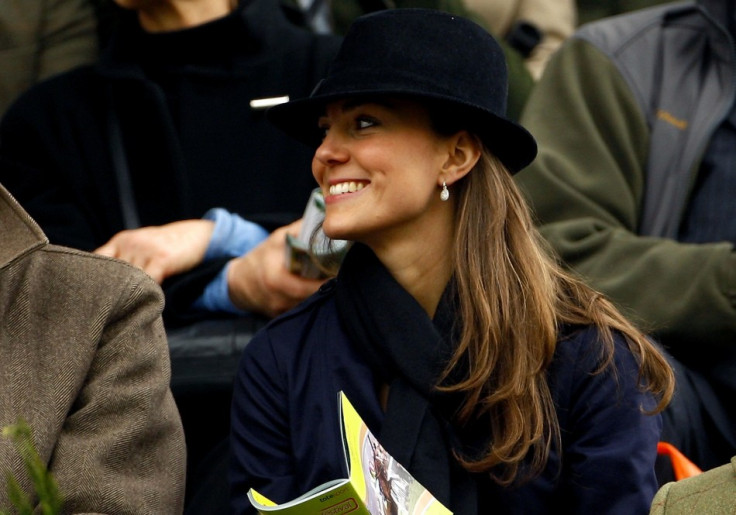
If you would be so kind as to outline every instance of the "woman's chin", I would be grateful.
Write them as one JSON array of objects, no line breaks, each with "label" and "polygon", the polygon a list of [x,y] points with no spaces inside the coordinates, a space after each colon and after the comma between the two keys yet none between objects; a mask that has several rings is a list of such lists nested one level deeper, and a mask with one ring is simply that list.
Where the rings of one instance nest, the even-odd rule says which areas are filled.
[{"label": "woman's chin", "polygon": [[355,228],[351,225],[347,225],[343,223],[329,223],[329,219],[326,219],[323,224],[322,229],[327,237],[333,240],[354,240],[356,233]]},{"label": "woman's chin", "polygon": [[348,236],[351,234],[349,231],[339,230],[328,230],[323,227],[323,230],[326,236],[332,240],[353,240]]}]

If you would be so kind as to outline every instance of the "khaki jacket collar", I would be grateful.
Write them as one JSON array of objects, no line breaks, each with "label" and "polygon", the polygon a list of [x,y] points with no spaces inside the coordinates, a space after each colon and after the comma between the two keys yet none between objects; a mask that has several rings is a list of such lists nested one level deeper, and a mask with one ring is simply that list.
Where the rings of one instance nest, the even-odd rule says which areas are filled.
[{"label": "khaki jacket collar", "polygon": [[42,230],[22,208],[4,187],[0,184],[0,270],[17,258],[39,247],[48,244],[48,240]]}]

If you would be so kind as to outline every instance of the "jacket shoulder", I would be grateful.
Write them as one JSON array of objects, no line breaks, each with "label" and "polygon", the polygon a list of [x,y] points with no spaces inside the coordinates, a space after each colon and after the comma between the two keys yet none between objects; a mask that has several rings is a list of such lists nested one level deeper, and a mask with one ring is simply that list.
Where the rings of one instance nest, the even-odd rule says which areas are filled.
[{"label": "jacket shoulder", "polygon": [[653,31],[658,32],[666,20],[696,11],[696,6],[689,2],[672,4],[665,4],[609,17],[586,24],[579,28],[573,36],[575,38],[583,39],[593,44],[606,53],[615,54],[625,47]]},{"label": "jacket shoulder", "polygon": [[[59,111],[85,109],[90,99],[98,96],[105,90],[101,86],[101,78],[94,65],[84,65],[55,75],[33,85],[21,94],[9,107],[2,119],[5,126],[11,121],[31,115],[38,115],[38,111]],[[44,117],[45,122],[49,121]]]},{"label": "jacket shoulder", "polygon": [[280,331],[291,331],[295,329],[295,326],[299,326],[312,323],[315,318],[322,317],[337,317],[336,307],[334,303],[334,283],[335,279],[331,279],[321,286],[319,290],[306,299],[296,307],[275,318],[266,325],[264,329],[272,333]]},{"label": "jacket shoulder", "polygon": [[80,88],[88,89],[93,87],[99,79],[99,74],[95,64],[88,64],[79,66],[52,76],[34,84],[21,94],[16,102],[21,101],[27,97],[51,97],[64,94],[75,89]]},{"label": "jacket shoulder", "polygon": [[320,290],[291,310],[273,319],[266,325],[257,331],[245,347],[242,356],[241,367],[262,369],[277,370],[286,376],[300,374],[328,356],[340,360],[345,354],[344,344],[347,338],[344,334],[340,325],[334,295],[328,282]]},{"label": "jacket shoulder", "polygon": [[149,298],[163,307],[163,293],[159,285],[141,269],[122,261],[75,249],[54,245],[46,245],[26,256],[22,265],[27,270],[33,271],[29,280],[41,287],[42,283],[48,283],[46,289],[52,291],[56,299],[68,298],[75,299],[77,304],[104,305],[112,306],[129,302],[134,298]]},{"label": "jacket shoulder", "polygon": [[652,503],[651,514],[682,514],[699,512],[706,513],[730,513],[736,503],[736,456],[728,464],[706,471],[701,474],[664,485],[657,493]]}]

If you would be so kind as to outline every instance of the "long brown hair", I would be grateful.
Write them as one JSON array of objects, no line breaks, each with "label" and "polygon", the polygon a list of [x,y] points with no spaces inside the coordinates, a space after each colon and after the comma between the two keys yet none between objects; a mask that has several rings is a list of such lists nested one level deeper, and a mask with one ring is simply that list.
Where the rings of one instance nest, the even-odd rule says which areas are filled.
[{"label": "long brown hair", "polygon": [[[614,352],[614,332],[620,332],[640,364],[639,376],[642,389],[655,395],[658,400],[654,413],[663,410],[671,398],[674,387],[673,373],[665,358],[650,341],[603,296],[563,269],[552,256],[535,227],[529,210],[511,175],[486,147],[473,170],[453,186],[457,201],[454,270],[458,293],[461,327],[459,344],[445,371],[446,380],[462,362],[467,370],[464,378],[454,384],[439,386],[440,390],[462,394],[463,399],[455,423],[464,424],[480,416],[491,421],[492,440],[482,458],[456,457],[466,469],[473,472],[487,472],[502,486],[532,476],[544,468],[552,446],[560,446],[560,432],[554,404],[545,376],[557,344],[560,329],[564,324],[596,326],[600,337],[600,372],[610,368]],[[529,468],[521,474],[522,463],[528,458]]]}]

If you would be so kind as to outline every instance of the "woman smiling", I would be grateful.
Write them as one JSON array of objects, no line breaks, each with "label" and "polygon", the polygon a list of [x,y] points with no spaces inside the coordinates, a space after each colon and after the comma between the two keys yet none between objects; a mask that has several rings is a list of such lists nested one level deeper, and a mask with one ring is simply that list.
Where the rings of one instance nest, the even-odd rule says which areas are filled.
[{"label": "woman smiling", "polygon": [[501,49],[489,34],[468,20],[433,10],[395,9],[361,17],[351,28],[331,69],[310,97],[273,108],[268,117],[286,132],[316,148],[311,170],[325,197],[324,232],[331,238],[353,241],[335,279],[300,306],[272,322],[245,349],[235,387],[232,416],[232,507],[238,512],[248,512],[247,490],[252,487],[277,502],[284,502],[328,480],[346,476],[336,397],[343,390],[387,451],[454,513],[645,513],[657,488],[654,466],[661,422],[658,414],[672,396],[673,376],[662,354],[603,297],[563,271],[545,251],[511,175],[533,160],[537,147],[529,132],[505,118],[506,70]]}]

